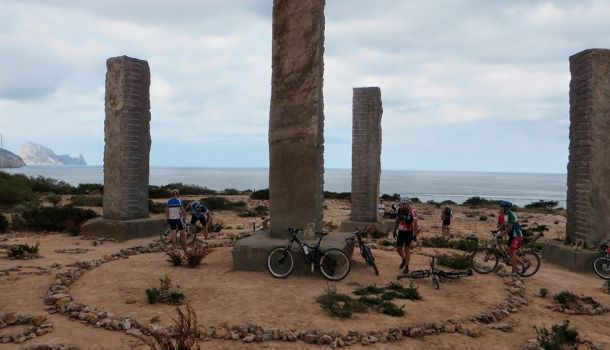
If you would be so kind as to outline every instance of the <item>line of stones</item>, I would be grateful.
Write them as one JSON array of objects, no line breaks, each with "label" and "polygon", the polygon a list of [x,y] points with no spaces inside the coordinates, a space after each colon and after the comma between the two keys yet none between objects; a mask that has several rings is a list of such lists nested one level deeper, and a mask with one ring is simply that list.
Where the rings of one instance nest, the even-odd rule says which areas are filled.
[{"label": "line of stones", "polygon": [[[507,286],[508,295],[504,301],[482,313],[465,318],[423,323],[415,326],[409,325],[377,331],[350,331],[346,333],[323,331],[318,329],[302,331],[294,329],[275,329],[269,330],[256,325],[242,326],[231,326],[224,324],[217,327],[200,326],[199,338],[204,341],[220,339],[248,342],[280,341],[295,342],[299,340],[312,344],[327,345],[333,348],[359,344],[366,345],[379,342],[383,343],[398,341],[405,337],[420,338],[426,335],[442,333],[459,333],[472,337],[478,337],[481,333],[477,323],[489,324],[490,328],[504,330],[502,326],[490,325],[504,319],[529,302],[525,299],[525,286],[522,281],[509,279],[504,282]],[[69,292],[70,286],[87,271],[111,261],[129,258],[133,255],[162,252],[165,248],[158,242],[153,242],[146,247],[140,246],[124,249],[117,253],[87,262],[80,262],[70,265],[76,268],[57,274],[55,282],[49,286],[45,299],[46,309],[50,314],[58,312],[82,323],[109,330],[122,331],[129,335],[139,337],[150,334],[150,330],[164,330],[171,333],[171,326],[163,326],[156,323],[145,324],[133,318],[118,315],[75,302]]]},{"label": "line of stones", "polygon": [[5,334],[0,336],[0,343],[22,343],[26,341],[43,335],[49,333],[53,330],[53,324],[47,320],[46,315],[31,316],[33,315],[23,315],[12,312],[0,312],[0,330],[11,326],[24,325],[28,325],[28,327],[20,332],[13,334]]}]

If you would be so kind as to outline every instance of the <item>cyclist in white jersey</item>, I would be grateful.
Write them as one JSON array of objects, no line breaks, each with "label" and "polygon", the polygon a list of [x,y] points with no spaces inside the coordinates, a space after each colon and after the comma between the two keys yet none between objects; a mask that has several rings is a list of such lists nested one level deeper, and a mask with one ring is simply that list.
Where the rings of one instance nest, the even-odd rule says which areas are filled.
[{"label": "cyclist in white jersey", "polygon": [[172,196],[167,202],[166,206],[165,211],[167,222],[169,224],[172,231],[171,242],[173,249],[177,249],[177,235],[180,234],[182,247],[186,250],[186,236],[183,231],[184,229],[183,218],[186,218],[186,213],[182,206],[182,202],[179,197],[179,191],[175,189],[171,191]]}]

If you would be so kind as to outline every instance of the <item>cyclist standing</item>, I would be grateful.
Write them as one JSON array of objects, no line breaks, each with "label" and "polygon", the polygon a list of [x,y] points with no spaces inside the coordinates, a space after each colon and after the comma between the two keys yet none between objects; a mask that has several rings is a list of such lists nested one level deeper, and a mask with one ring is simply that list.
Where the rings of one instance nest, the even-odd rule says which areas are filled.
[{"label": "cyclist standing", "polygon": [[208,232],[207,223],[209,222],[210,212],[208,208],[204,204],[197,201],[193,201],[190,205],[190,211],[192,215],[191,218],[191,224],[196,226],[197,221],[200,221],[202,225],[204,237],[207,241],[208,237]]},{"label": "cyclist standing", "polygon": [[411,201],[409,197],[405,196],[401,196],[400,203],[397,213],[394,228],[394,237],[396,240],[397,251],[402,259],[399,269],[403,269],[403,273],[405,274],[409,272],[410,253],[410,247],[413,241],[416,240],[417,224],[417,213],[415,209],[411,207]]},{"label": "cyclist standing", "polygon": [[172,231],[171,242],[173,249],[177,249],[177,235],[180,234],[181,242],[182,246],[186,251],[186,236],[183,232],[184,229],[183,218],[186,217],[186,212],[182,206],[182,202],[179,196],[179,192],[176,188],[171,191],[172,197],[167,201],[165,211],[167,222],[169,224]]},{"label": "cyclist standing", "polygon": [[442,232],[443,235],[450,236],[450,226],[452,215],[452,211],[450,207],[446,206],[443,210],[441,214]]},{"label": "cyclist standing", "polygon": [[522,266],[522,272],[525,272],[530,266],[516,255],[517,252],[523,244],[524,239],[522,234],[520,222],[516,214],[512,210],[512,203],[505,201],[500,201],[501,211],[504,216],[505,214],[505,220],[503,224],[500,228],[501,232],[507,235],[508,239],[507,244],[509,256],[511,260],[512,272],[513,277],[517,276],[517,266],[518,264]]}]

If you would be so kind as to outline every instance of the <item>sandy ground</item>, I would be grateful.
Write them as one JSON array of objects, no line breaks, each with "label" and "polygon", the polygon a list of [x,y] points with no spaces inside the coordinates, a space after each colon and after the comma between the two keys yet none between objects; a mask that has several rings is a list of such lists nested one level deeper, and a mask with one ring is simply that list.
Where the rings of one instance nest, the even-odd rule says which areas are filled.
[{"label": "sandy ground", "polygon": [[[158,315],[163,323],[169,323],[173,317],[174,306],[147,304],[145,289],[158,285],[158,280],[167,273],[182,290],[197,313],[200,325],[217,326],[223,322],[245,325],[252,323],[268,328],[318,329],[343,331],[354,330],[365,331],[472,315],[498,303],[506,294],[501,278],[495,275],[479,275],[442,284],[440,290],[434,290],[429,279],[413,281],[425,299],[417,302],[404,302],[407,312],[404,317],[396,318],[373,312],[358,314],[347,320],[333,319],[322,312],[315,299],[327,289],[328,283],[319,276],[292,276],[284,280],[273,279],[265,272],[232,271],[231,248],[216,248],[199,267],[192,269],[172,267],[163,253],[145,254],[107,263],[86,273],[71,288],[75,301],[145,321]],[[582,335],[603,348],[610,348],[610,313],[599,316],[567,316],[545,308],[551,300],[535,297],[541,287],[548,288],[551,294],[568,289],[578,294],[590,295],[606,306],[610,306],[610,295],[601,292],[602,281],[593,274],[575,274],[543,262],[540,272],[525,281],[531,303],[506,320],[515,326],[511,334],[484,328],[481,338],[472,338],[458,334],[431,335],[419,340],[408,338],[396,343],[376,344],[371,346],[386,349],[402,348],[425,349],[518,349],[535,336],[534,326],[550,326],[568,319]],[[43,298],[56,273],[67,269],[66,265],[75,261],[91,260],[127,247],[150,242],[153,238],[134,240],[122,243],[108,242],[94,247],[91,241],[56,233],[12,233],[0,236],[3,244],[40,241],[42,258],[22,261],[0,258],[0,270],[20,266],[21,271],[0,277],[0,309],[33,314],[45,314]],[[146,349],[136,338],[115,332],[98,329],[73,321],[62,315],[48,315],[55,328],[53,332],[22,344],[1,344],[1,349],[22,349],[26,345],[60,343],[72,344],[84,349]],[[381,275],[376,277],[364,264],[360,256],[355,256],[352,271],[345,280],[330,284],[340,292],[351,294],[356,288],[373,283],[381,286],[395,280],[399,259],[394,251],[374,250]],[[454,234],[463,236],[473,234],[485,239],[495,226],[495,209],[471,209],[456,205],[452,227]],[[321,348],[300,342],[296,343],[272,342],[249,344],[232,341],[211,341],[202,343],[203,349],[250,349],[255,348],[278,349],[292,348],[298,349]],[[560,237],[564,234],[565,220],[564,215],[520,212],[519,216],[530,223],[547,224],[550,229],[546,238]],[[260,218],[237,218],[233,211],[214,212],[214,218],[232,227],[222,231],[220,236],[233,235],[248,231],[254,220],[260,225]],[[420,215],[420,226],[423,236],[440,234],[440,209],[427,205],[416,205]],[[349,215],[349,201],[327,200],[325,213],[326,227],[337,226]],[[428,267],[429,259],[425,254],[435,253],[434,249],[420,247],[411,264],[412,269]],[[91,249],[83,254],[67,254],[54,251],[66,248],[84,248]],[[19,327],[0,328],[0,335],[15,332]],[[35,275],[36,267],[45,267],[51,274]],[[248,201],[251,208],[265,201]],[[51,268],[53,263],[59,263],[61,268]]]}]

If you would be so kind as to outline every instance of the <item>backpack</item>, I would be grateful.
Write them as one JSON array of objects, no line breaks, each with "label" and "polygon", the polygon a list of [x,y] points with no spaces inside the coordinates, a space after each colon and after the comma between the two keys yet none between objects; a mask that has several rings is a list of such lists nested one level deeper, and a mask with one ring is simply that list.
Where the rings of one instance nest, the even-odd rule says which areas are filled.
[{"label": "backpack", "polygon": [[409,224],[413,223],[414,219],[413,215],[411,210],[402,211],[404,210],[399,210],[397,215],[399,219]]},{"label": "backpack", "polygon": [[446,218],[451,218],[452,215],[450,207],[445,207],[443,213],[445,218],[448,219]]}]

